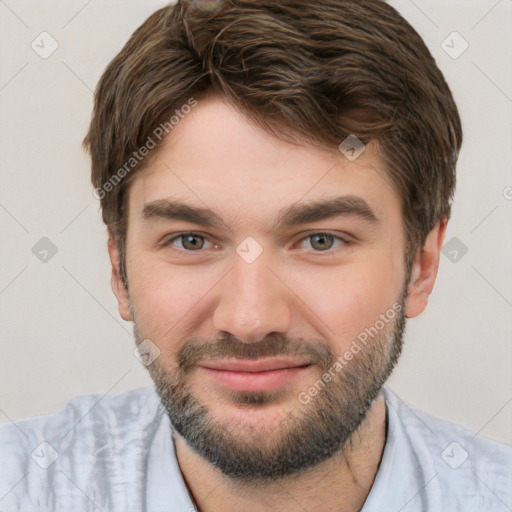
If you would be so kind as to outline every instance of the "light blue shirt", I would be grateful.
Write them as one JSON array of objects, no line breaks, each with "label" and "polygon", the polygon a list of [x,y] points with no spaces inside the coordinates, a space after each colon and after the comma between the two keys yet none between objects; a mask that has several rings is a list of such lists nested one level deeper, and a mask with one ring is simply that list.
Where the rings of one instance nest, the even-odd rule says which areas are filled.
[{"label": "light blue shirt", "polygon": [[[0,512],[191,512],[195,510],[178,465],[171,436],[172,428],[154,388],[144,388],[113,397],[94,395],[76,398],[60,413],[0,424]],[[512,508],[512,448],[475,436],[468,431],[408,406],[386,387],[384,393],[388,414],[388,435],[381,463],[374,484],[363,508],[362,512],[457,512],[510,512]]]}]

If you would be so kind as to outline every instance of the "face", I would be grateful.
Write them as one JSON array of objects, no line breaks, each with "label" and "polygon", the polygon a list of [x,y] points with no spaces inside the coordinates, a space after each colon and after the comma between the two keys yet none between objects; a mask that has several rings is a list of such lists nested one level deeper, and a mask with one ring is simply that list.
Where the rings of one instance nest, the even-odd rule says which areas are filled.
[{"label": "face", "polygon": [[161,354],[148,368],[175,427],[188,444],[227,475],[240,479],[271,478],[292,474],[312,466],[340,451],[361,422],[393,367],[400,352],[408,278],[405,274],[403,225],[400,200],[388,180],[376,150],[370,143],[356,161],[348,161],[338,150],[330,152],[311,147],[300,147],[275,139],[216,97],[202,99],[171,133],[152,164],[135,179],[130,187],[126,247],[127,292],[117,271],[118,255],[112,242],[109,247],[114,269],[113,284],[123,318],[134,321],[137,341],[149,339]]}]

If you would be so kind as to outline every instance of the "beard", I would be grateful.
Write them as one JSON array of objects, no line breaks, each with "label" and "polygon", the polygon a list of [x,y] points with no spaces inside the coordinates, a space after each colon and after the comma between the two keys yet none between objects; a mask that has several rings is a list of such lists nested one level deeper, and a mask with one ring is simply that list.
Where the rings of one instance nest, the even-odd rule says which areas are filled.
[{"label": "beard", "polygon": [[[147,367],[163,405],[174,429],[192,449],[228,477],[243,483],[269,483],[275,480],[302,474],[337,454],[349,456],[351,443],[357,435],[371,407],[396,364],[402,350],[405,327],[405,289],[393,319],[367,341],[341,369],[336,370],[336,361],[341,361],[324,342],[291,339],[274,332],[258,343],[245,343],[228,334],[211,340],[191,339],[178,352],[176,363],[172,369],[161,364],[158,358]],[[321,370],[316,381],[318,392],[306,403],[297,396],[291,410],[271,429],[262,424],[256,425],[215,417],[205,404],[198,399],[188,385],[190,375],[202,360],[220,358],[236,358],[251,359],[268,358],[279,355],[303,357]],[[285,398],[290,402],[289,390],[271,392],[230,392],[226,397],[227,404],[239,406],[240,410],[267,406]],[[143,341],[134,313],[134,331],[137,344]],[[321,376],[330,372],[332,379],[329,383],[322,382]],[[306,393],[309,388],[299,390]]]}]

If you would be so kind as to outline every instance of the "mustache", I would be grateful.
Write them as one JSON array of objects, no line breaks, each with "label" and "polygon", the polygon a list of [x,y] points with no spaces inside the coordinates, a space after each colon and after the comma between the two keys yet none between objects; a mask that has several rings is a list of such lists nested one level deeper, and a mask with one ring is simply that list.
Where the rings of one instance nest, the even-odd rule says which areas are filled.
[{"label": "mustache", "polygon": [[178,353],[177,358],[177,367],[184,372],[188,371],[204,360],[232,358],[256,360],[278,356],[288,356],[303,359],[309,363],[318,365],[322,368],[328,369],[334,363],[334,355],[326,345],[317,341],[307,341],[303,339],[292,340],[282,335],[274,333],[267,336],[260,342],[245,343],[227,333],[219,338],[208,340],[194,338],[185,343]]}]

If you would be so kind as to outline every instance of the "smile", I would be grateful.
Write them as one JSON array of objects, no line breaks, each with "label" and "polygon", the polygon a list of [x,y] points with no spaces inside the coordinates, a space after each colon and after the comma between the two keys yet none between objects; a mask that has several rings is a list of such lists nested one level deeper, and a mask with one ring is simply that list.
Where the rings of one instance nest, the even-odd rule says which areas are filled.
[{"label": "smile", "polygon": [[269,391],[284,386],[300,376],[312,365],[308,362],[302,360],[290,359],[267,359],[255,361],[249,360],[221,360],[209,361],[202,363],[199,367],[206,375],[217,383],[236,391],[245,391],[249,392],[262,391]]}]

